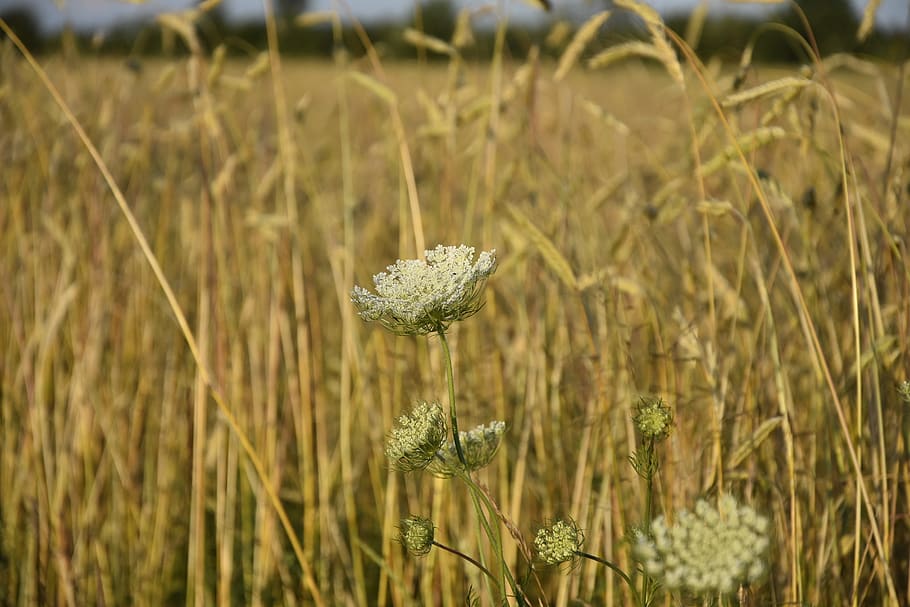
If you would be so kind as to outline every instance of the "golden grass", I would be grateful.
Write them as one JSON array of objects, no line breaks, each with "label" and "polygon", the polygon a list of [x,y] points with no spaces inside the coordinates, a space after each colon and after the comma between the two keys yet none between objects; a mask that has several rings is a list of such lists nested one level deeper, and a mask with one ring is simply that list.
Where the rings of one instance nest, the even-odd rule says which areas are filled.
[{"label": "golden grass", "polygon": [[[626,459],[636,446],[629,412],[640,394],[659,393],[674,407],[677,426],[663,449],[656,510],[668,512],[729,490],[774,520],[772,576],[753,591],[757,604],[887,604],[908,591],[908,408],[895,389],[907,376],[910,337],[906,117],[895,123],[896,69],[866,64],[817,65],[811,73],[753,66],[741,88],[726,70],[683,63],[684,89],[662,46],[654,50],[669,72],[624,55],[607,70],[584,71],[573,55],[556,67],[536,58],[513,65],[499,51],[491,67],[464,64],[453,49],[448,65],[384,65],[339,55],[335,63],[209,57],[145,62],[137,73],[118,62],[75,56],[48,56],[42,64],[109,167],[175,296],[199,351],[191,355],[161,288],[95,164],[31,68],[9,44],[0,49],[0,279],[0,379],[0,603],[13,605],[312,604],[316,595],[327,605],[456,605],[484,580],[442,551],[415,562],[393,540],[400,515],[433,516],[439,540],[470,554],[481,553],[468,499],[448,482],[390,472],[381,447],[394,418],[418,399],[444,398],[446,381],[437,343],[385,334],[354,316],[347,294],[387,264],[441,241],[497,249],[501,261],[484,310],[451,334],[463,426],[504,418],[511,428],[493,465],[476,476],[524,538],[552,516],[572,515],[586,532],[586,549],[632,569],[624,536],[643,511],[643,489]],[[587,561],[569,573],[541,568],[530,594],[561,606],[576,598],[596,604],[625,605],[618,580]],[[505,530],[507,559],[523,574],[521,550]],[[279,495],[294,534],[285,531],[267,487]],[[261,462],[251,461],[237,432],[242,432]]]}]

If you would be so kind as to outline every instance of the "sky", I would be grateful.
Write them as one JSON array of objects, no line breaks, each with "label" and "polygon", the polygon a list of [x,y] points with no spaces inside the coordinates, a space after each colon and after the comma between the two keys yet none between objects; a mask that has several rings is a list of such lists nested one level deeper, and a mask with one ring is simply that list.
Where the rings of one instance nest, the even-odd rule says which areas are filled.
[{"label": "sky", "polygon": [[[83,0],[0,0],[0,13],[12,7],[31,7],[41,20],[42,29],[46,32],[57,31],[68,22],[81,31],[101,31],[119,22],[148,18],[158,13],[183,9],[194,4],[192,0]],[[345,0],[356,16],[363,21],[402,19],[412,12],[415,0]],[[878,14],[879,25],[905,27],[908,8],[907,0],[882,0]],[[227,16],[232,19],[253,20],[263,15],[263,0],[223,0]],[[735,4],[721,0],[709,0],[712,12],[727,11],[758,15],[778,7],[765,3]],[[503,1],[513,21],[533,21],[542,13],[522,0]],[[552,0],[556,13],[566,15],[582,15],[593,11],[591,0]],[[651,0],[650,4],[665,14],[690,11],[699,0]],[[339,6],[338,0],[309,0],[309,10],[334,10]],[[496,0],[455,0],[458,7],[479,7],[496,3]],[[868,0],[850,0],[860,11]]]}]

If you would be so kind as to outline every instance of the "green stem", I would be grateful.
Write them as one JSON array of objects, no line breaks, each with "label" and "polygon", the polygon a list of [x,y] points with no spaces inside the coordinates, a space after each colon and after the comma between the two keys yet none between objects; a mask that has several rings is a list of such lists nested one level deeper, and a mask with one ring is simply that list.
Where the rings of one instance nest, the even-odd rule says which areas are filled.
[{"label": "green stem", "polygon": [[592,554],[576,549],[575,554],[599,563],[606,566],[622,578],[628,586],[633,596],[636,605],[642,605],[641,597],[635,587],[634,583],[626,573],[616,565],[610,561]]},{"label": "green stem", "polygon": [[455,393],[453,365],[450,349],[444,328],[440,327],[437,331],[441,341],[446,361],[446,372],[449,396],[450,411],[450,415],[455,447],[460,462],[466,469],[467,465],[461,444],[457,421]]},{"label": "green stem", "polygon": [[[469,491],[475,513],[480,521],[484,532],[489,539],[492,533],[489,522],[484,513],[478,497],[473,491]],[[483,546],[481,529],[477,528],[477,546],[483,559]],[[502,591],[502,583],[497,583],[494,592],[491,586],[491,592],[495,594],[502,600],[505,596]]]},{"label": "green stem", "polygon": [[[522,592],[506,563],[502,549],[502,539],[500,527],[498,521],[494,527],[480,509],[479,514],[485,531],[492,544],[497,557],[500,562],[502,572],[516,596],[521,596]],[[482,501],[492,519],[499,519],[498,511],[487,495],[473,480],[468,473],[459,475],[468,486],[473,499]],[[478,504],[475,509],[479,508]]]},{"label": "green stem", "polygon": [[[654,456],[654,438],[648,438],[644,447],[647,460],[646,469],[647,473],[645,477],[646,483],[645,506],[644,533],[645,537],[650,537],[651,533],[651,526],[653,503],[653,498]],[[646,603],[638,603],[641,605],[650,604],[650,598],[652,582],[651,578],[647,573],[643,573],[641,596],[645,598]]]},{"label": "green stem", "polygon": [[493,574],[483,565],[475,559],[455,549],[442,544],[434,540],[433,545],[439,548],[462,558],[475,566],[483,572],[499,588],[498,582]]}]

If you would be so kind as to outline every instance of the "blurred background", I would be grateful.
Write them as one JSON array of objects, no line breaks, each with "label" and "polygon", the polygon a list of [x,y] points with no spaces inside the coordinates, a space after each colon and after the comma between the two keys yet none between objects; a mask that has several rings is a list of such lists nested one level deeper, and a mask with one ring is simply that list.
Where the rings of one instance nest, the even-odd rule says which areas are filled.
[{"label": "blurred background", "polygon": [[[207,14],[200,26],[202,38],[211,49],[227,40],[228,49],[240,54],[265,47],[263,20],[266,3],[270,3],[282,20],[282,51],[292,54],[329,56],[333,47],[330,27],[302,29],[293,23],[307,12],[336,11],[348,29],[354,18],[366,25],[373,41],[381,44],[385,56],[411,58],[416,52],[413,46],[401,43],[401,30],[412,26],[447,41],[455,28],[459,13],[470,12],[481,35],[474,49],[475,58],[489,57],[489,45],[484,43],[484,29],[490,42],[497,19],[507,15],[510,25],[509,52],[521,59],[531,47],[540,46],[555,54],[563,50],[559,44],[544,44],[556,23],[576,26],[595,12],[610,6],[610,0],[576,0],[493,2],[481,0],[351,0],[347,2],[325,0],[225,0]],[[795,3],[725,2],[717,0],[654,0],[648,3],[660,11],[670,27],[682,31],[694,9],[704,6],[709,16],[698,51],[704,57],[734,58],[760,22],[779,21],[801,29],[792,4],[799,4],[813,22],[821,53],[850,52],[892,60],[900,59],[907,41],[908,5],[904,0],[882,0],[876,14],[877,32],[861,44],[856,41],[857,24],[867,3],[863,0],[801,0]],[[102,53],[152,55],[165,51],[155,17],[163,13],[190,9],[203,3],[195,0],[0,0],[0,16],[7,21],[30,48],[37,52],[55,51],[67,39],[81,40],[85,46]],[[800,56],[788,45],[759,49],[759,60],[793,62]],[[609,23],[617,39],[625,40],[637,34],[634,25],[614,18]],[[357,43],[354,36],[347,37],[356,51]]]}]

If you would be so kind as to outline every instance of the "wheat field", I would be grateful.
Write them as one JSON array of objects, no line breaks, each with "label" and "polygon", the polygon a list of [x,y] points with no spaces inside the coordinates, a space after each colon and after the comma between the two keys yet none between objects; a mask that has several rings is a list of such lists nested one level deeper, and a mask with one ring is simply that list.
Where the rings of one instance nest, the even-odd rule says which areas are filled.
[{"label": "wheat field", "polygon": [[482,311],[450,332],[464,424],[504,420],[508,428],[492,465],[474,474],[499,507],[506,562],[524,577],[531,605],[631,605],[619,578],[592,562],[549,568],[525,556],[537,526],[570,515],[584,532],[586,548],[632,571],[628,530],[641,523],[645,489],[627,461],[637,447],[632,410],[642,396],[659,396],[673,408],[674,427],[660,448],[654,512],[667,513],[728,492],[768,516],[772,532],[768,575],[749,589],[748,605],[906,605],[910,584],[910,391],[910,271],[907,264],[910,114],[900,108],[901,69],[841,55],[797,67],[701,65],[651,24],[653,39],[590,60],[583,48],[594,32],[581,32],[558,63],[535,55],[517,60],[500,46],[488,64],[461,62],[456,44],[413,36],[438,62],[388,63],[376,52],[321,62],[283,58],[276,52],[229,58],[205,51],[177,18],[170,25],[190,50],[185,56],[126,63],[72,50],[37,60],[66,109],[12,43],[0,47],[0,560],[0,605],[463,605],[470,595],[489,605],[478,570],[440,550],[415,560],[396,542],[398,520],[410,512],[433,518],[438,539],[470,555],[490,553],[455,482],[390,469],[382,448],[395,419],[418,400],[445,400],[446,380],[437,339],[394,336],[360,320],[350,303],[350,290],[390,264],[445,242],[496,250],[499,262]]}]

